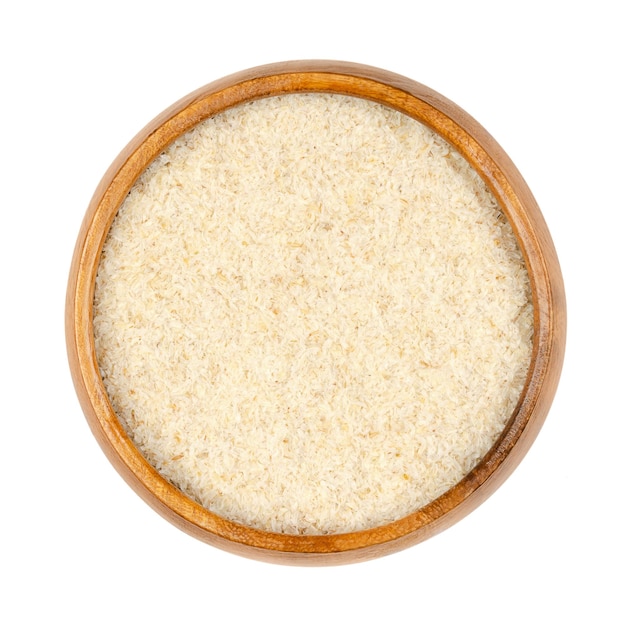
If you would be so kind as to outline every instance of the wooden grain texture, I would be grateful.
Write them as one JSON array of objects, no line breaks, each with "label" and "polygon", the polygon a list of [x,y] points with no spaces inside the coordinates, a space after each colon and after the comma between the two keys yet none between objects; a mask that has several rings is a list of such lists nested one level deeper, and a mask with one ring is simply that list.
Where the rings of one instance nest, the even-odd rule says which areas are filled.
[{"label": "wooden grain texture", "polygon": [[[294,61],[255,68],[218,80],[190,94],[159,115],[134,138],[112,164],[96,190],[82,224],[71,265],[66,304],[66,334],[69,363],[79,400],[94,435],[112,464],[135,491],[161,515],[192,536],[223,549],[257,559],[283,563],[310,565],[347,563],[378,557],[420,542],[454,524],[490,496],[522,460],[542,426],[556,391],[564,356],[566,321],[564,288],[557,256],[543,216],[522,176],[500,146],[472,117],[441,95],[416,82],[384,70],[351,63],[324,61]],[[319,536],[286,535],[254,530],[221,518],[198,505],[166,481],[143,458],[122,427],[109,402],[96,362],[92,316],[95,279],[102,248],[113,219],[132,185],[154,158],[179,136],[207,118],[246,101],[293,92],[328,92],[367,98],[396,109],[426,124],[452,144],[475,168],[497,198],[512,225],[522,251],[531,281],[534,310],[534,340],[532,361],[523,393],[501,436],[481,462],[461,482],[433,502],[401,520],[373,529],[351,533]]]}]

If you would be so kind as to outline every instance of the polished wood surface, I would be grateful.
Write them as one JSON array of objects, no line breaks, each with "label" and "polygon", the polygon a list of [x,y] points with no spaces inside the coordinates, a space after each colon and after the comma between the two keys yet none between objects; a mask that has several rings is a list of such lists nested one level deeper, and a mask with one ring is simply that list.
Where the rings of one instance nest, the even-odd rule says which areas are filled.
[{"label": "polished wood surface", "polygon": [[[556,253],[542,214],[520,173],[494,139],[475,120],[449,100],[419,83],[380,69],[350,63],[323,61],[297,61],[269,65],[241,72],[212,83],[183,98],[152,121],[126,147],[105,174],[90,203],[79,234],[70,271],[66,305],[66,333],[69,362],[77,394],[90,427],[107,457],[129,484],[153,508],[184,531],[215,546],[250,557],[268,561],[308,565],[349,563],[381,556],[427,539],[461,519],[492,494],[517,466],[533,442],[544,421],[556,390],[564,356],[566,321],[564,286]],[[534,341],[532,361],[522,397],[501,436],[478,466],[456,486],[425,507],[394,523],[361,532],[320,536],[283,535],[251,529],[216,516],[181,493],[149,466],[127,435],[110,405],[95,358],[92,315],[95,278],[103,244],[114,217],[135,180],[166,146],[202,120],[243,102],[292,92],[329,92],[367,98],[394,108],[432,127],[469,161],[491,189],[511,223],[523,253],[532,284],[534,311]]]}]

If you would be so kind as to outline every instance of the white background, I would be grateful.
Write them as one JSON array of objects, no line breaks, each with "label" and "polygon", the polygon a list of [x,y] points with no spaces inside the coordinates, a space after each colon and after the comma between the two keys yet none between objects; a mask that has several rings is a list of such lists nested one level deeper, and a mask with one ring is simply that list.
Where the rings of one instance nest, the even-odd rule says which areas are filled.
[{"label": "white background", "polygon": [[[57,624],[278,623],[569,624],[625,624],[624,459],[624,314],[620,294],[624,289],[625,44],[616,2],[401,2],[390,0],[376,4],[319,0],[315,2],[126,2],[26,2],[0,10],[2,80],[0,166],[1,181],[2,387],[0,558],[0,622],[7,624]],[[357,565],[312,569],[263,564],[225,553],[192,539],[159,517],[130,490],[106,460],[87,427],[73,389],[66,360],[63,323],[65,288],[74,241],[90,197],[108,165],[136,132],[171,103],[204,84],[238,70],[270,62],[303,58],[341,59],[379,66],[422,82],[456,102],[487,128],[518,166],[540,204],[560,256],[568,295],[569,331],[564,374],[549,417],[530,453],[503,487],[474,513],[443,534],[398,554]]]}]

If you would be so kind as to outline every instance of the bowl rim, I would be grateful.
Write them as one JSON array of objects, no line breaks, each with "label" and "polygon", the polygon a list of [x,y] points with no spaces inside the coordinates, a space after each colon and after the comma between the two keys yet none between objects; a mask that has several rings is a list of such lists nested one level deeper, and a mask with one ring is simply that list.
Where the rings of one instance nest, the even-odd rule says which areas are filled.
[{"label": "bowl rim", "polygon": [[[266,561],[302,564],[334,564],[360,561],[391,553],[429,538],[460,520],[496,491],[525,456],[543,424],[556,391],[564,357],[566,326],[566,307],[563,280],[554,245],[538,205],[519,171],[496,141],[480,124],[453,102],[429,88],[403,76],[371,66],[340,61],[308,60],[275,63],[245,70],[210,83],[179,100],[154,119],[136,135],[113,162],[96,189],[83,220],[72,259],[67,290],[65,322],[69,367],[83,412],[94,435],[107,457],[127,483],[153,508],[180,529],[201,540],[234,553]],[[96,361],[92,313],[96,273],[106,236],[121,204],[139,175],[170,143],[202,121],[229,108],[255,99],[300,92],[324,92],[364,98],[389,106],[424,123],[455,147],[470,163],[492,191],[511,224],[525,260],[530,279],[534,311],[533,351],[527,379],[518,403],[497,441],[474,469],[448,491],[419,510],[394,522],[362,531],[325,535],[288,535],[249,528],[213,514],[175,488],[146,461],[130,439],[111,407]]]}]

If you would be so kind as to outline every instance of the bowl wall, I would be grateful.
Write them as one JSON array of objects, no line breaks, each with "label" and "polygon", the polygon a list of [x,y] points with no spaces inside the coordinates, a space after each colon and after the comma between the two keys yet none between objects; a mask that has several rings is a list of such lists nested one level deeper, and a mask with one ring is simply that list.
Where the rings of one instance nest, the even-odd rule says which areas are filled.
[{"label": "bowl wall", "polygon": [[[66,331],[70,368],[81,405],[92,430],[107,457],[133,489],[159,513],[186,532],[206,542],[249,557],[285,563],[320,564],[352,562],[380,556],[422,541],[455,523],[492,494],[520,462],[534,440],[546,416],[556,390],[563,360],[565,337],[565,296],[559,264],[548,230],[536,202],[519,172],[495,140],[462,109],[427,87],[396,74],[357,64],[323,61],[296,61],[254,68],[211,83],[179,101],[155,119],[132,140],[108,170],[97,189],[86,214],[75,249],[67,292]],[[429,126],[457,149],[478,172],[497,199],[512,226],[525,260],[531,282],[534,312],[533,356],[522,397],[499,439],[479,464],[457,485],[422,509],[393,523],[365,531],[323,536],[285,535],[251,529],[216,516],[181,493],[148,464],[127,435],[110,404],[96,360],[92,314],[95,280],[102,249],[112,222],[133,184],[150,163],[173,141],[200,122],[231,107],[256,99],[296,92],[328,92],[365,98],[387,105]]]}]

